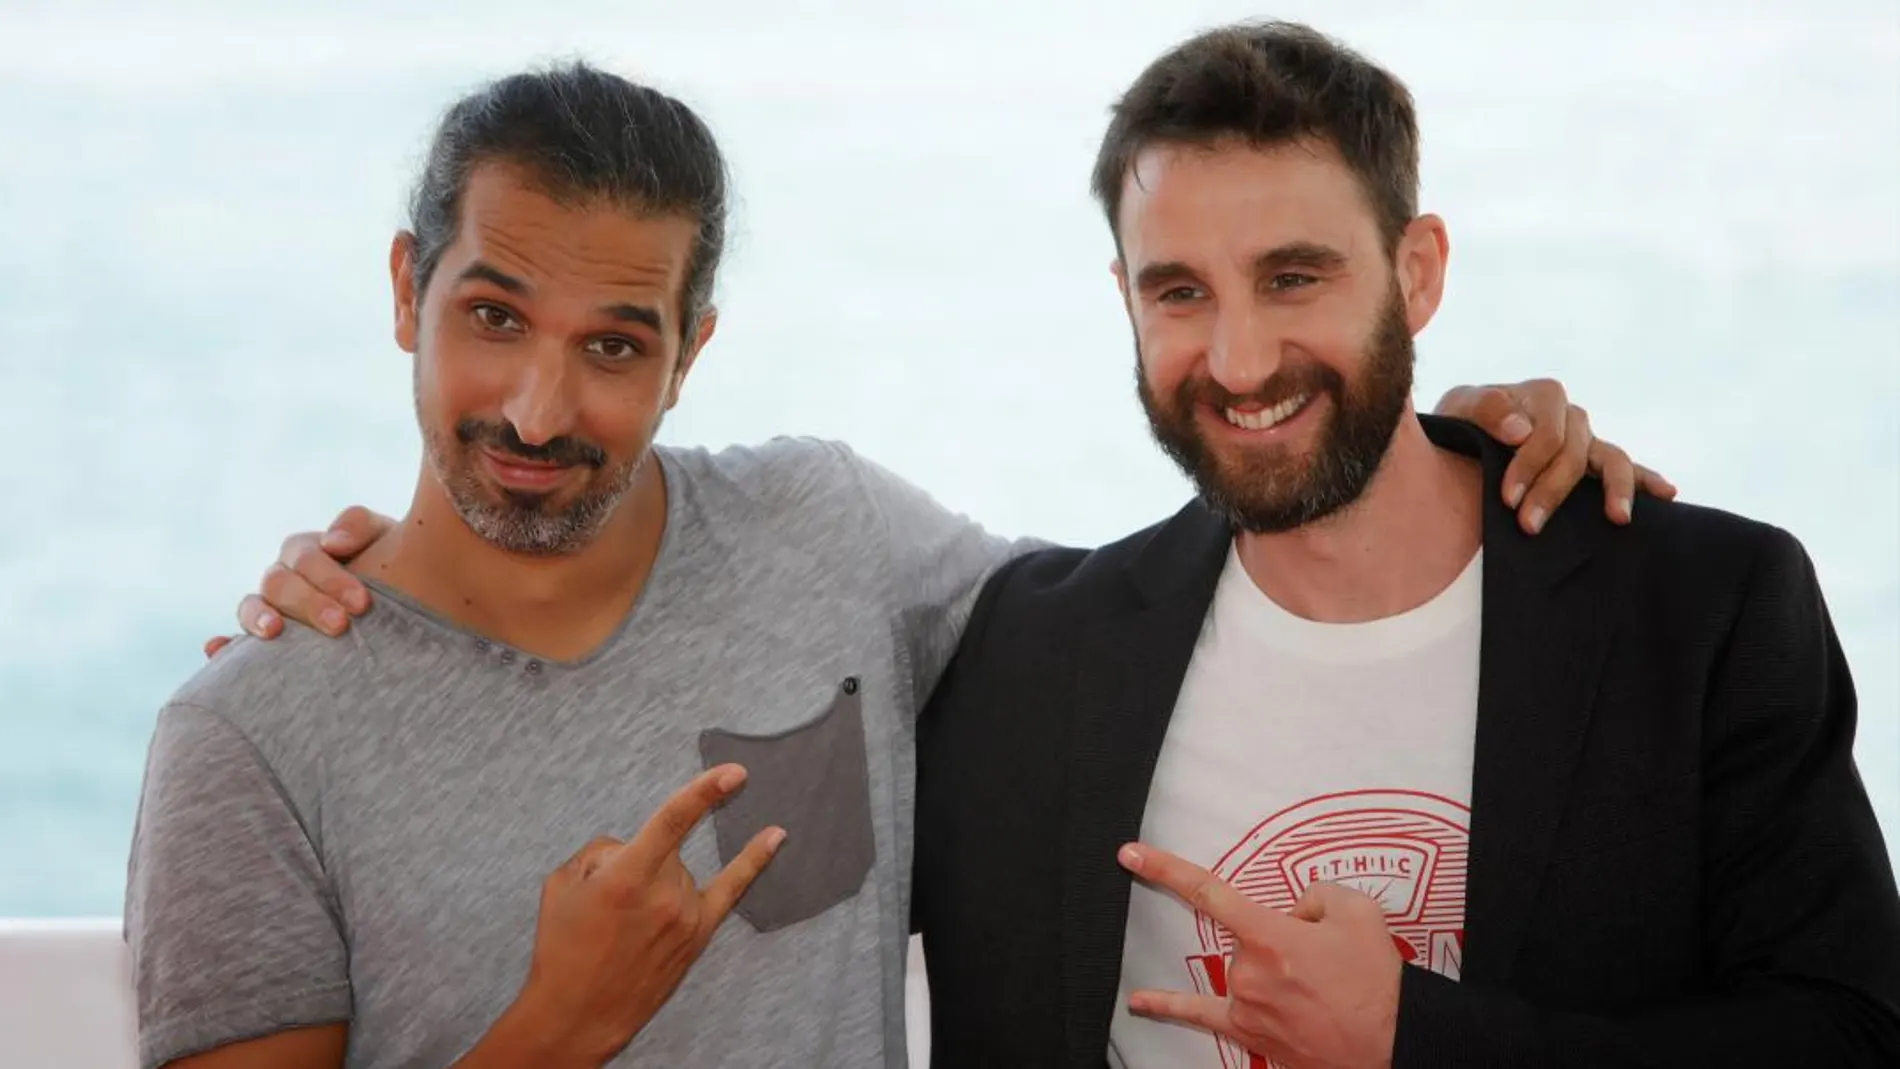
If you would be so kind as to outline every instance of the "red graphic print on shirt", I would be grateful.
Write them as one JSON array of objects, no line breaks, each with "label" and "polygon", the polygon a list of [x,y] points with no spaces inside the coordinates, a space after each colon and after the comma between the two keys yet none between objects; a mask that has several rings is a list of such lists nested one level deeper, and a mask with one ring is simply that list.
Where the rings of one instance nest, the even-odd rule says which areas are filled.
[{"label": "red graphic print on shirt", "polygon": [[[1362,892],[1380,901],[1402,958],[1456,980],[1461,970],[1469,831],[1469,808],[1433,794],[1391,790],[1346,792],[1313,798],[1268,817],[1215,865],[1213,872],[1254,902],[1287,911],[1313,883],[1327,880]],[[1227,994],[1226,975],[1234,949],[1231,935],[1207,915],[1196,912],[1196,928],[1202,950],[1185,961],[1196,992],[1223,998]],[[1273,1062],[1220,1039],[1223,1069],[1271,1069]]]}]

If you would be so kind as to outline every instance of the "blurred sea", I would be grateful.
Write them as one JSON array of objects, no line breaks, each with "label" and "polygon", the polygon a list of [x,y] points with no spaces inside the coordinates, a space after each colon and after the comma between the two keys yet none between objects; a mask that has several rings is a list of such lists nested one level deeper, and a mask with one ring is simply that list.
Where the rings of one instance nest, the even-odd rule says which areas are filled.
[{"label": "blurred sea", "polygon": [[[1175,509],[1186,488],[1149,441],[1130,387],[1130,350],[1086,176],[1109,101],[1146,61],[1195,28],[1262,10],[1237,3],[793,3],[467,2],[439,9],[351,0],[276,10],[245,3],[0,4],[0,385],[17,430],[0,488],[0,915],[115,914],[151,718],[291,531],[319,526],[349,502],[401,511],[417,461],[405,359],[390,341],[385,252],[418,154],[438,111],[463,89],[532,61],[579,54],[679,93],[702,110],[732,156],[741,202],[719,329],[664,437],[713,445],[789,432],[840,436],[998,529],[1075,541],[1108,540]],[[1900,11],[1890,0],[1622,5],[1386,2],[1277,4],[1272,14],[1309,20],[1393,68],[1417,94],[1425,135],[1425,205],[1448,218],[1454,250],[1448,305],[1420,342],[1422,405],[1454,383],[1556,375],[1588,409],[1598,430],[1677,480],[1687,496],[1790,528],[1813,554],[1861,689],[1860,763],[1892,843],[1900,843],[1900,179]]]}]

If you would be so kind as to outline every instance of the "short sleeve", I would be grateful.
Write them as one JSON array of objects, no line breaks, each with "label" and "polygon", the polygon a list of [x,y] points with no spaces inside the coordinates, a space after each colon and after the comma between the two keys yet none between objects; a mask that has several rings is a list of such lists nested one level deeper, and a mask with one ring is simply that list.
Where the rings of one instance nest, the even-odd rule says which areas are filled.
[{"label": "short sleeve", "polygon": [[161,711],[151,743],[129,862],[125,920],[136,1000],[141,1067],[149,1067],[224,1044],[296,1028],[348,1021],[352,1004],[338,904],[305,820],[262,755],[236,727],[213,710],[176,702]]},{"label": "short sleeve", "polygon": [[1000,565],[1018,555],[1049,545],[1033,538],[1013,540],[991,532],[967,516],[947,508],[926,491],[876,463],[853,454],[852,460],[871,498],[883,530],[893,599],[902,628],[918,704],[926,699],[951,658],[985,581]]}]

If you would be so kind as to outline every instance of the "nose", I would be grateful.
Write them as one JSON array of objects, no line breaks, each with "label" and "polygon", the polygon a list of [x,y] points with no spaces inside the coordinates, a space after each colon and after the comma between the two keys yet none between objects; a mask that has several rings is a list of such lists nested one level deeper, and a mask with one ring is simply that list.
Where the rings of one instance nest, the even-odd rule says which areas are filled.
[{"label": "nose", "polygon": [[1269,320],[1251,301],[1239,307],[1222,307],[1218,312],[1207,354],[1208,373],[1219,385],[1231,393],[1241,395],[1257,391],[1281,366],[1280,341]]},{"label": "nose", "polygon": [[551,347],[549,351],[535,353],[524,363],[502,408],[502,413],[523,442],[532,446],[542,445],[571,431],[576,417],[577,407],[573,393],[576,385],[565,353]]}]

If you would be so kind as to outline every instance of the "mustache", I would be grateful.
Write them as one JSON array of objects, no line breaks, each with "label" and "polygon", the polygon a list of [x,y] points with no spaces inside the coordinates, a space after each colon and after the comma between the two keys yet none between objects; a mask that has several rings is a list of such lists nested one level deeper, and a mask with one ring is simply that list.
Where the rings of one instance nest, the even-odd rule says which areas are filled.
[{"label": "mustache", "polygon": [[530,445],[521,439],[511,424],[467,418],[457,422],[454,431],[457,440],[465,446],[483,446],[500,452],[513,454],[531,462],[567,466],[583,465],[597,469],[603,467],[607,459],[604,449],[582,439],[566,436],[556,437],[541,445]]},{"label": "mustache", "polygon": [[1325,364],[1309,363],[1279,369],[1256,389],[1245,393],[1235,393],[1224,388],[1210,377],[1198,376],[1183,381],[1177,391],[1176,400],[1179,405],[1204,404],[1217,409],[1253,404],[1269,408],[1302,394],[1343,396],[1345,388],[1343,376],[1335,369]]}]

